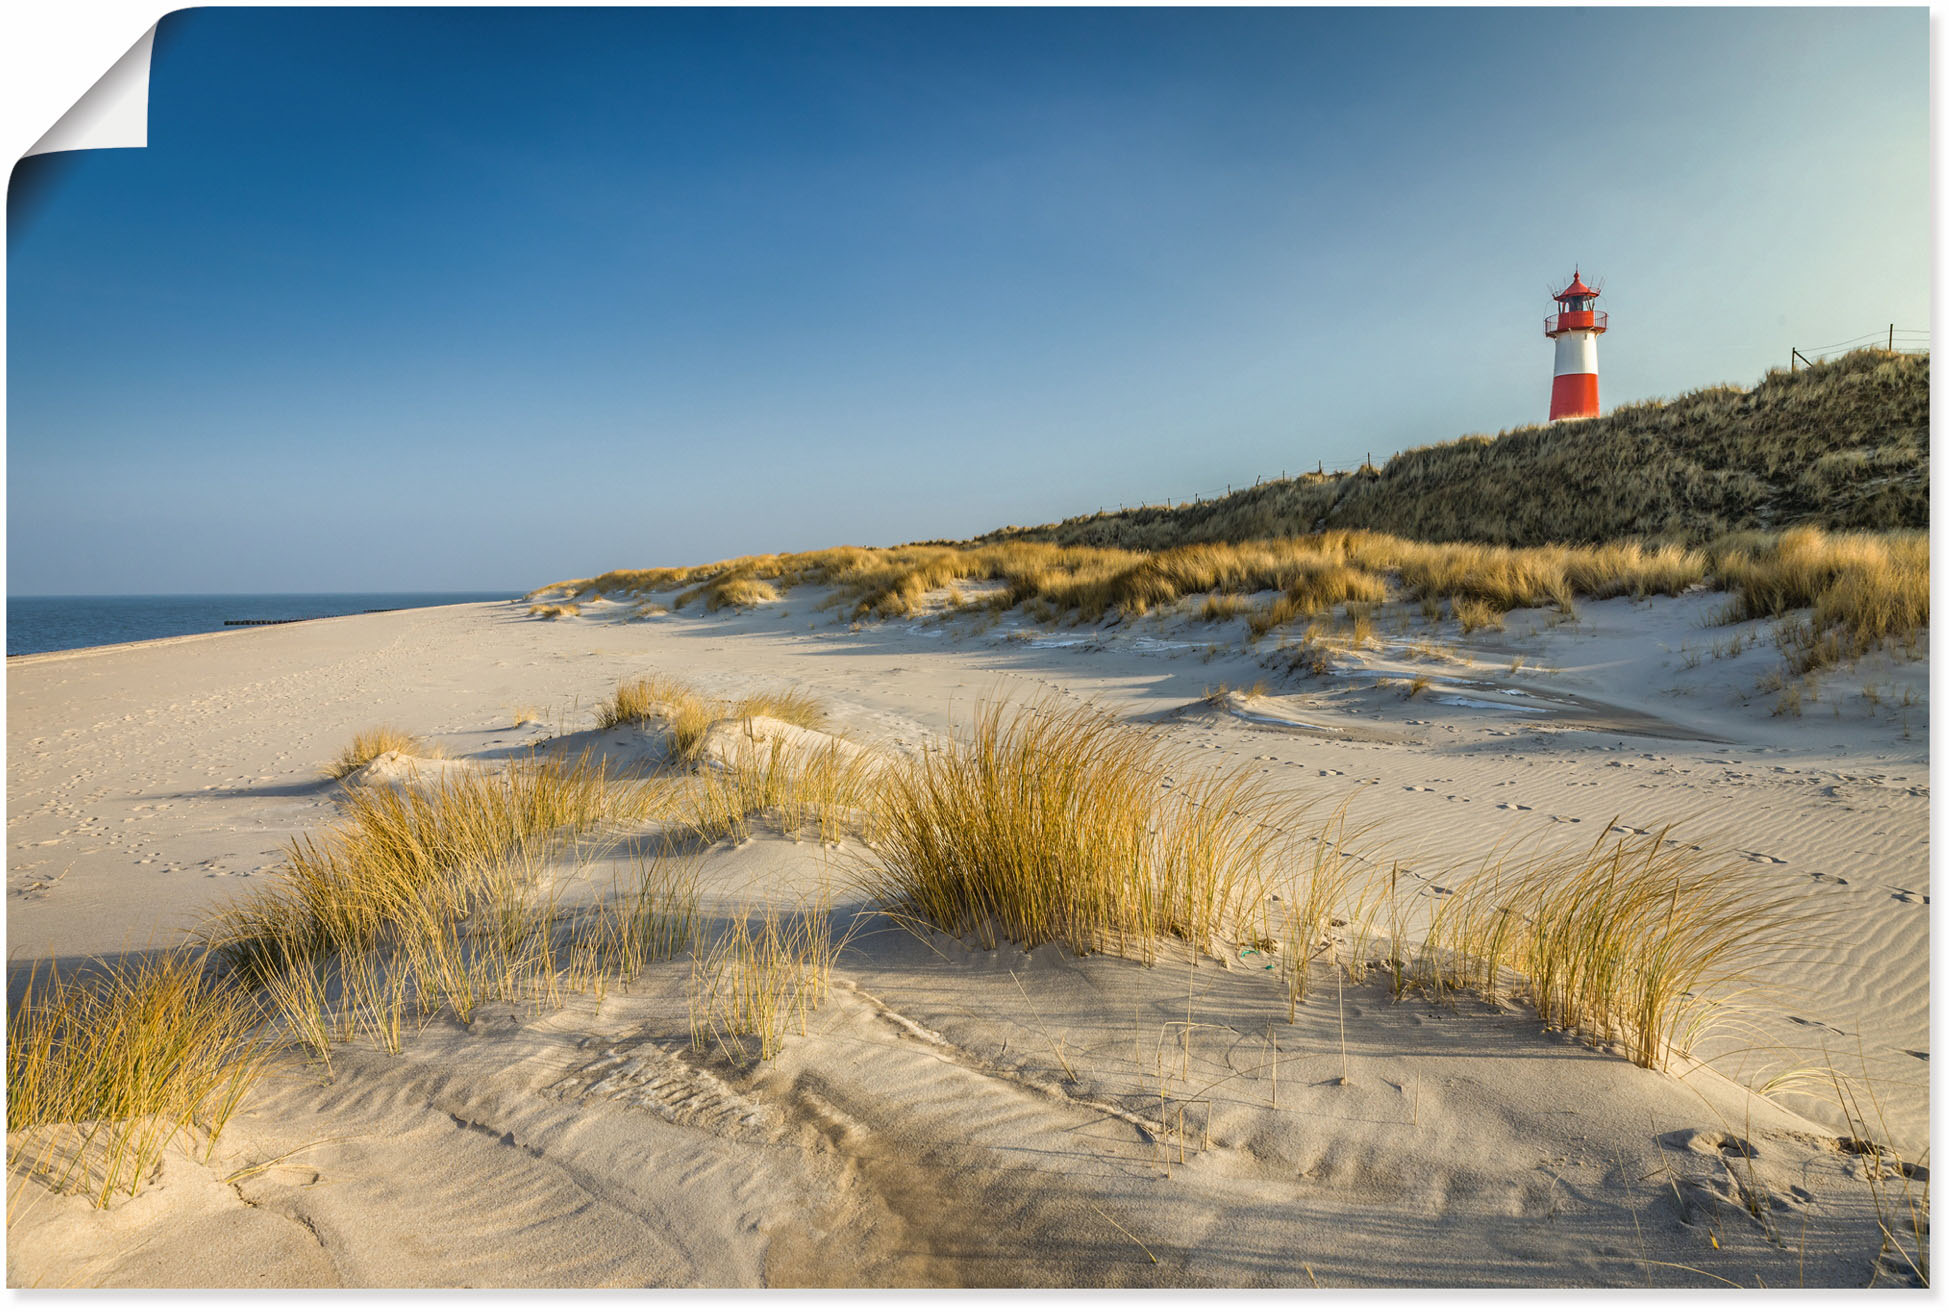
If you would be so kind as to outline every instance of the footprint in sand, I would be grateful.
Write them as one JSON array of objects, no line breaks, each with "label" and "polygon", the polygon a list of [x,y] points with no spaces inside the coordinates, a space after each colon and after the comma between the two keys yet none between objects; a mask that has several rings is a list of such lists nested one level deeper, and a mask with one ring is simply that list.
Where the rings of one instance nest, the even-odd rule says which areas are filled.
[{"label": "footprint in sand", "polygon": [[1755,851],[1741,851],[1742,855],[1755,862],[1765,864],[1786,864],[1784,859]]},{"label": "footprint in sand", "polygon": [[1814,881],[1841,886],[1846,886],[1850,882],[1843,877],[1817,872],[1810,875]]},{"label": "footprint in sand", "polygon": [[1524,804],[1506,802],[1497,804],[1498,809],[1521,811],[1529,811],[1534,808]]},{"label": "footprint in sand", "polygon": [[1466,803],[1472,800],[1468,797],[1457,794],[1446,795],[1446,801]]},{"label": "footprint in sand", "polygon": [[1929,895],[1918,893],[1912,890],[1904,889],[1897,889],[1890,895],[1894,900],[1914,904],[1929,905],[1930,901]]},{"label": "footprint in sand", "polygon": [[1320,776],[1342,776],[1343,772],[1331,769],[1322,769],[1318,771]]},{"label": "footprint in sand", "polygon": [[1431,788],[1423,786],[1413,785],[1408,785],[1403,787],[1405,791],[1410,791],[1428,793],[1436,791]]},{"label": "footprint in sand", "polygon": [[1825,1030],[1838,1035],[1847,1033],[1845,1031],[1826,1023],[1797,1016],[1790,1015],[1786,1018],[1799,1025]]},{"label": "footprint in sand", "polygon": [[1640,836],[1647,835],[1650,831],[1646,829],[1633,826],[1620,824],[1612,826],[1609,832],[1621,833]]},{"label": "footprint in sand", "polygon": [[1559,815],[1551,815],[1549,820],[1559,823],[1581,823],[1581,818]]}]

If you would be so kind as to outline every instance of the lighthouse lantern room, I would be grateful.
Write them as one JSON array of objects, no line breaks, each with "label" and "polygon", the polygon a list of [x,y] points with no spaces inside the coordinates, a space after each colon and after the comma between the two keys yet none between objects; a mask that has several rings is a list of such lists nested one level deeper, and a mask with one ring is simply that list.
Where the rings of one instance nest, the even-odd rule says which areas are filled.
[{"label": "lighthouse lantern room", "polygon": [[1558,313],[1545,318],[1545,335],[1555,341],[1555,365],[1549,420],[1595,417],[1599,412],[1596,336],[1607,331],[1607,313],[1592,308],[1600,292],[1583,284],[1579,271],[1573,273],[1572,284],[1553,296],[1560,308]]}]

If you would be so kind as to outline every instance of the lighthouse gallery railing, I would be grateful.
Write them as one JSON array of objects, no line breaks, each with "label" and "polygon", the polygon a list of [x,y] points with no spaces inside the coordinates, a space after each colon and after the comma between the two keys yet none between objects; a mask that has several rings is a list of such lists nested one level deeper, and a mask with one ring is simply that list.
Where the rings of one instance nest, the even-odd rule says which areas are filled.
[{"label": "lighthouse gallery railing", "polygon": [[1545,335],[1551,336],[1570,331],[1605,331],[1607,327],[1608,312],[1587,310],[1558,313],[1545,318]]}]

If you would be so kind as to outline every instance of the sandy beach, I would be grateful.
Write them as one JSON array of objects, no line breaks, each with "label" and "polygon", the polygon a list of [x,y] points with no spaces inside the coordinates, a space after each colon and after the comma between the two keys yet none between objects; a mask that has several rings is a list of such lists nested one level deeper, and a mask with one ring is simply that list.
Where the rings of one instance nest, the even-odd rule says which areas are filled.
[{"label": "sandy beach", "polygon": [[[1196,623],[1182,607],[1112,625],[1049,627],[932,617],[848,626],[800,591],[747,612],[634,618],[636,606],[600,601],[552,622],[514,605],[452,606],[9,661],[9,947],[12,960],[111,957],[179,941],[214,909],[275,877],[287,842],[334,822],[344,793],[320,768],[362,728],[393,723],[482,768],[525,754],[594,750],[626,773],[643,760],[636,730],[596,730],[593,709],[621,680],[658,672],[719,696],[794,687],[819,700],[835,733],[888,754],[914,753],[966,726],[983,703],[1088,704],[1215,764],[1248,763],[1312,819],[1345,803],[1355,856],[1392,878],[1410,921],[1491,851],[1658,831],[1738,860],[1813,916],[1764,981],[1672,1070],[1654,1071],[1540,1023],[1517,1002],[1394,996],[1381,978],[1327,975],[1295,1009],[1252,951],[1139,961],[910,934],[854,891],[863,849],[766,831],[692,852],[704,926],[825,896],[845,941],[825,996],[768,1061],[737,1063],[692,1048],[686,962],[657,963],[627,987],[425,1018],[396,1055],[360,1040],[277,1065],[211,1146],[178,1143],[139,1193],[100,1209],[15,1170],[9,1198],[9,1284],[66,1285],[1591,1285],[1903,1283],[1878,1229],[1927,1178],[1928,1063],[1927,663],[1878,656],[1830,677],[1799,719],[1773,715],[1751,689],[1771,650],[1695,659],[1728,629],[1704,627],[1712,595],[1586,603],[1570,624],[1522,610],[1464,641],[1450,624],[1344,651],[1326,676],[1270,670],[1236,625]],[[554,870],[572,903],[634,860],[627,834]],[[1871,1126],[1841,1114],[1826,1067],[1874,1097]]]}]

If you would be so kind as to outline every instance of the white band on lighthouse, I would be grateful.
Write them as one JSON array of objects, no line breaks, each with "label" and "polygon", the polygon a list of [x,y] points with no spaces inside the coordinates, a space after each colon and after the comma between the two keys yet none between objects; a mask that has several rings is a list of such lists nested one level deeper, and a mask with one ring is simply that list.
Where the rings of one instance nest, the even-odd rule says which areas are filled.
[{"label": "white band on lighthouse", "polygon": [[1555,376],[1572,374],[1594,374],[1598,373],[1596,333],[1587,331],[1573,331],[1557,337],[1555,341]]}]

